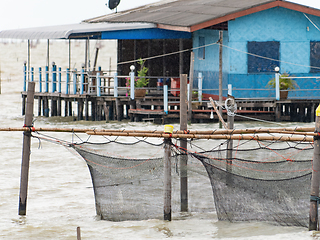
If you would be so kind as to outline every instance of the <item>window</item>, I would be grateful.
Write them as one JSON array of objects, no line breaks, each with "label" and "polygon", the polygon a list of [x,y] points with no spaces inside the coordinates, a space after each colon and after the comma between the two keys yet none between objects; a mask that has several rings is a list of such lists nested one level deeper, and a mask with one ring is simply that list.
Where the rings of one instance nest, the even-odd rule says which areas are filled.
[{"label": "window", "polygon": [[199,37],[199,42],[198,57],[200,59],[205,59],[205,46],[204,48],[205,44],[205,37]]},{"label": "window", "polygon": [[[310,44],[310,66],[316,67],[320,67],[320,42],[315,41],[311,41]],[[320,72],[320,69],[316,68],[310,68],[310,72],[312,73],[316,73]]]},{"label": "window", "polygon": [[[270,60],[272,59],[279,60],[280,53],[279,55],[279,53],[280,43],[276,41],[270,41],[266,42],[248,42],[247,47],[249,53],[253,54],[255,55],[248,55],[248,73],[274,72],[274,68],[279,65],[279,61]],[[266,58],[257,57],[261,56]],[[256,55],[258,56],[253,56]]]}]

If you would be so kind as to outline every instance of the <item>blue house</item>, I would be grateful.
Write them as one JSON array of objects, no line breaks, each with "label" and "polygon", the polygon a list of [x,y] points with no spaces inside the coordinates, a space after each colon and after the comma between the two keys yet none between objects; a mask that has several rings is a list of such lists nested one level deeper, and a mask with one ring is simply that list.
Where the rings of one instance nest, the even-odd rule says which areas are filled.
[{"label": "blue house", "polygon": [[[219,32],[223,30],[223,96],[227,94],[227,85],[232,84],[233,94],[236,98],[275,98],[275,91],[267,87],[267,82],[275,76],[275,66],[280,67],[280,74],[285,72],[296,77],[311,77],[320,76],[320,10],[282,0],[219,0],[215,1],[199,0],[178,0],[174,1],[162,1],[135,9],[87,20],[91,23],[104,22],[123,22],[127,23],[138,22],[144,22],[156,24],[156,28],[168,31],[191,33],[192,45],[195,53],[194,70],[195,76],[201,71],[203,78],[203,89],[211,89],[203,92],[218,94],[219,78]],[[320,98],[320,85],[319,78],[295,78],[299,88],[289,92],[289,98]],[[195,80],[194,87],[198,86]]]},{"label": "blue house", "polygon": [[[32,39],[75,39],[79,38],[92,39],[118,39],[118,71],[119,75],[127,75],[131,64],[140,58],[146,58],[151,76],[177,76],[182,73],[189,74],[190,56],[189,48],[195,53],[194,66],[194,76],[202,75],[204,93],[218,94],[219,82],[219,33],[223,30],[223,55],[222,59],[223,73],[223,95],[226,96],[228,84],[232,85],[233,95],[237,98],[275,98],[275,90],[267,87],[267,83],[275,76],[275,66],[280,67],[280,73],[288,73],[295,77],[299,88],[289,92],[289,98],[301,99],[320,98],[320,10],[283,0],[171,0],[163,0],[156,3],[125,11],[110,14],[86,20],[79,24],[62,26],[0,32],[0,37]],[[197,77],[192,87],[197,88]]]}]

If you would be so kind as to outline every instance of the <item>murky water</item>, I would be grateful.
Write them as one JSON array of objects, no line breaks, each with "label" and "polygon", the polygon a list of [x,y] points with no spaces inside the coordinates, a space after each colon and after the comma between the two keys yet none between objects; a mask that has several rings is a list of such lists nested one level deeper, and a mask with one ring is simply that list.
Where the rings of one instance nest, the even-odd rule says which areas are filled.
[{"label": "murky water", "polygon": [[[193,212],[184,215],[174,211],[172,223],[158,220],[115,222],[99,220],[95,215],[95,209],[92,185],[88,169],[84,161],[74,153],[59,145],[43,141],[32,140],[32,149],[29,180],[29,187],[27,207],[27,215],[23,217],[18,216],[18,205],[20,178],[20,169],[22,150],[22,132],[0,132],[0,154],[1,158],[0,179],[0,214],[0,239],[76,239],[76,227],[81,227],[82,239],[211,239],[319,239],[320,236],[314,235],[304,228],[274,226],[262,223],[240,223],[218,222],[215,212],[209,212],[201,213]],[[2,94],[0,94],[0,121],[1,127],[22,127],[25,118],[21,115],[21,92],[23,84],[22,71],[23,62],[27,59],[27,43],[18,43],[0,44],[0,57]],[[163,126],[141,123],[73,122],[72,118],[36,118],[35,126],[42,127],[115,128],[160,130]],[[53,43],[50,47],[51,60],[56,62],[58,66],[66,68],[68,63],[67,54],[68,45],[63,41]],[[99,63],[104,69],[108,69],[110,64],[110,57],[115,60],[116,46],[114,42],[105,43],[100,52]],[[46,57],[46,43],[41,43],[31,50],[32,54],[31,59],[32,64],[35,68],[45,65]],[[84,60],[84,46],[82,42],[74,43],[72,65],[79,68]],[[199,179],[203,179],[203,196],[189,196],[205,199],[205,204],[212,207],[214,202],[207,202],[212,195],[208,179],[199,174]],[[194,124],[189,127],[195,129],[214,129],[219,126],[215,123],[210,124]],[[259,126],[273,126],[252,122],[236,123],[236,128]],[[49,134],[68,141],[73,141],[76,137],[69,133]],[[134,149],[123,149],[123,151],[134,151]],[[312,123],[302,125],[313,126]],[[294,123],[285,125],[297,125]],[[179,125],[173,125],[177,129]],[[85,139],[84,135],[79,136]]]}]

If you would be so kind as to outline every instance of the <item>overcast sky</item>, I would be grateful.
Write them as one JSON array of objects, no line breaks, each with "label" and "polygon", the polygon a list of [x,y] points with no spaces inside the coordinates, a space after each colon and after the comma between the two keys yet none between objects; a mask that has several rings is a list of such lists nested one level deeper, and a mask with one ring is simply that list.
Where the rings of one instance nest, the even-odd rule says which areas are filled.
[{"label": "overcast sky", "polygon": [[[11,29],[45,26],[68,24],[78,23],[86,19],[107,14],[113,12],[104,4],[108,3],[108,0],[0,0],[0,30]],[[117,10],[119,11],[127,9],[155,2],[159,0],[121,0]],[[291,0],[291,1],[320,9],[320,0]]]}]

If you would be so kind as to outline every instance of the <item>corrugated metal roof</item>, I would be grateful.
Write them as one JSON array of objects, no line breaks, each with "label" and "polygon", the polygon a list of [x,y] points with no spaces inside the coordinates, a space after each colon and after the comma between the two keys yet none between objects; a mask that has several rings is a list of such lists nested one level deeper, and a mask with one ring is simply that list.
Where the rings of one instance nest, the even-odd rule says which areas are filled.
[{"label": "corrugated metal roof", "polygon": [[99,17],[86,20],[86,22],[145,22],[169,25],[184,27],[188,27],[208,21],[229,14],[264,4],[277,1],[275,0],[177,0],[169,1],[161,1],[156,3],[143,6],[142,7],[128,10]]},{"label": "corrugated metal roof", "polygon": [[44,27],[30,28],[10,30],[4,30],[0,32],[0,38],[21,39],[60,39],[77,38],[88,36],[92,36],[96,34],[101,35],[101,32],[139,29],[156,28],[156,25],[151,23],[83,23],[78,24],[64,25]]},{"label": "corrugated metal roof", "polygon": [[170,0],[163,0],[158,2],[133,9],[85,20],[85,22],[97,23],[102,22],[144,22],[157,24],[158,28],[162,28],[171,30],[186,31],[192,32],[204,28],[227,21],[232,19],[275,7],[282,7],[297,11],[303,12],[309,14],[320,16],[320,10],[283,0]]}]

